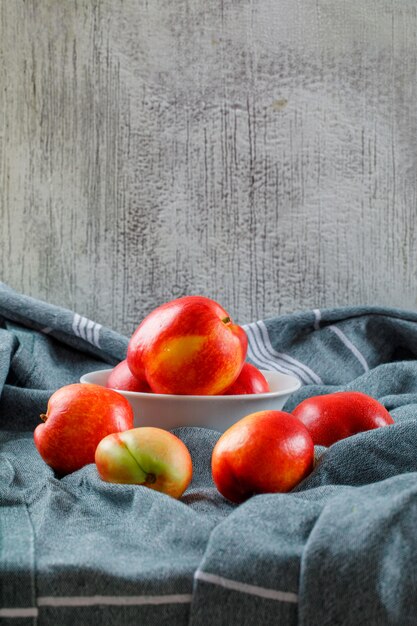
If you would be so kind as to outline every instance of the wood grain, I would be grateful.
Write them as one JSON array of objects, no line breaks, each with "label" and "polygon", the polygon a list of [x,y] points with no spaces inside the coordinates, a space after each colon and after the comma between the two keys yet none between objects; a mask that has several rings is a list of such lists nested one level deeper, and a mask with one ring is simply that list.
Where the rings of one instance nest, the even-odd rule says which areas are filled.
[{"label": "wood grain", "polygon": [[238,321],[245,322],[299,309],[351,304],[381,304],[416,309],[417,224],[417,77],[416,3],[410,0],[239,0],[76,0],[0,0],[0,157],[1,279],[21,291],[70,308],[128,335],[147,312],[163,301],[188,293],[202,293],[218,299]]}]

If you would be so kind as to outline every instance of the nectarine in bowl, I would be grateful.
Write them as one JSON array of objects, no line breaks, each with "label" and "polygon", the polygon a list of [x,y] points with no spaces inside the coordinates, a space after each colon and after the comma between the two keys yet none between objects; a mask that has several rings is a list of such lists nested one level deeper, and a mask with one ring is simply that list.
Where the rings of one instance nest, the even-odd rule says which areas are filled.
[{"label": "nectarine in bowl", "polygon": [[[137,392],[116,390],[129,401],[133,409],[135,427],[146,426],[152,426],[170,430],[177,427],[186,426],[204,427],[223,432],[238,420],[251,413],[261,411],[282,409],[289,396],[300,388],[301,384],[298,378],[275,371],[261,370],[269,384],[270,391],[263,393],[235,395],[178,395]],[[80,379],[81,383],[91,383],[105,387],[112,369],[104,369],[85,374]]]}]

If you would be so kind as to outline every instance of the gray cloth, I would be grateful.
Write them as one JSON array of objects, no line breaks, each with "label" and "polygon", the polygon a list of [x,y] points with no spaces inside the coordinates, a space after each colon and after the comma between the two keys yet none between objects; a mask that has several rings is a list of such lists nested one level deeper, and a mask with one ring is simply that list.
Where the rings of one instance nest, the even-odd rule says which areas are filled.
[{"label": "gray cloth", "polygon": [[33,432],[52,392],[60,386],[79,380],[80,374],[116,363],[125,356],[127,339],[74,313],[21,295],[0,283],[0,616],[5,624],[74,625],[119,624],[241,624],[332,624],[417,624],[417,532],[417,313],[370,307],[305,312],[246,325],[250,360],[259,365],[296,374],[304,384],[284,408],[290,410],[305,397],[341,389],[361,390],[379,399],[391,412],[396,423],[390,427],[357,435],[317,451],[319,460],[312,474],[290,494],[257,495],[238,507],[227,502],[215,489],[210,474],[210,454],[219,434],[209,429],[182,428],[175,431],[190,449],[195,470],[192,484],[179,502],[141,486],[113,485],[101,481],[93,464],[61,479],[41,460],[33,444]]}]

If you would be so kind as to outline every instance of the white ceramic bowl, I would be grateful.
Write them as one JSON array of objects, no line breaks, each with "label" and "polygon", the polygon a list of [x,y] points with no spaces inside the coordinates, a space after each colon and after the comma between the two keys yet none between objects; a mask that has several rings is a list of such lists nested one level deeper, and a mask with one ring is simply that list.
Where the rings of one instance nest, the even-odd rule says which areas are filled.
[{"label": "white ceramic bowl", "polygon": [[[135,426],[154,426],[170,430],[176,427],[185,426],[194,426],[208,428],[223,432],[236,421],[251,413],[264,410],[281,410],[289,396],[302,386],[300,381],[295,377],[274,371],[267,371],[261,370],[269,384],[271,391],[263,394],[204,396],[176,395],[132,392],[116,390],[129,400],[133,409],[135,418]],[[80,377],[81,383],[91,383],[104,386],[112,369],[93,371]]]}]

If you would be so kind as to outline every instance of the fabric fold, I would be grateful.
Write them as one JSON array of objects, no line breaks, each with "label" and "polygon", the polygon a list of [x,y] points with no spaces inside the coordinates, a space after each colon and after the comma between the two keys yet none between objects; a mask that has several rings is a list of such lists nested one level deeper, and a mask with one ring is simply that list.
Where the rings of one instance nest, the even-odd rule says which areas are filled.
[{"label": "fabric fold", "polygon": [[258,494],[239,506],[226,501],[215,488],[211,475],[211,453],[220,433],[206,428],[182,428],[175,431],[192,453],[194,474],[192,483],[179,502],[140,486],[107,484],[101,481],[93,464],[60,479],[41,459],[33,443],[33,432],[52,392],[62,386],[78,381],[83,373],[111,366],[125,356],[128,339],[76,313],[27,297],[0,283],[0,617],[5,624],[41,623],[46,626],[146,623],[175,624],[303,624],[412,624],[417,611],[415,567],[417,540],[415,532],[417,459],[417,313],[395,309],[368,307],[307,311],[247,324],[250,361],[298,376],[303,384],[283,408],[289,412],[306,397],[341,390],[358,390],[377,398],[391,411],[395,425],[355,435],[318,451],[315,470],[289,494]]}]

